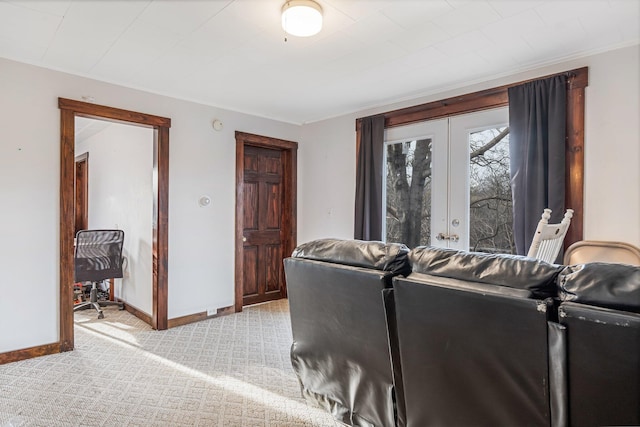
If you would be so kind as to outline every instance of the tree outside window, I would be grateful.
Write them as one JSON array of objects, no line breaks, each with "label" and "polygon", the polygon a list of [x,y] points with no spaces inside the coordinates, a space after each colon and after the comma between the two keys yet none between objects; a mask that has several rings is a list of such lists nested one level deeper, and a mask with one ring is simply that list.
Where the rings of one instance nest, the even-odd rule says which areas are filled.
[{"label": "tree outside window", "polygon": [[[512,228],[512,209],[509,167],[509,127],[502,127],[471,133],[469,139],[470,240],[469,244],[470,250],[497,253],[515,253]],[[430,245],[431,203],[432,187],[431,183],[432,159],[432,139],[422,139],[391,144],[386,146],[386,242],[402,242],[411,248],[422,245]]]}]

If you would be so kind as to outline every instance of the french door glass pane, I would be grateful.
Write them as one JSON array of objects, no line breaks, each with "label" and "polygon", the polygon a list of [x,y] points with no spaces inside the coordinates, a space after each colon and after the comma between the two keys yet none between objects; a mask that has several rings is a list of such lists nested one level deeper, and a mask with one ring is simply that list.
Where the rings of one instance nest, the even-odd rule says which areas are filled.
[{"label": "french door glass pane", "polygon": [[470,200],[469,248],[473,251],[496,253],[515,253],[512,222],[513,218],[509,165],[509,140],[508,127],[499,127],[469,133],[470,161],[469,188]]},{"label": "french door glass pane", "polygon": [[432,154],[432,139],[407,140],[386,145],[386,228],[385,232],[386,242],[394,242],[403,243],[412,248],[417,246],[430,244],[431,210]]}]

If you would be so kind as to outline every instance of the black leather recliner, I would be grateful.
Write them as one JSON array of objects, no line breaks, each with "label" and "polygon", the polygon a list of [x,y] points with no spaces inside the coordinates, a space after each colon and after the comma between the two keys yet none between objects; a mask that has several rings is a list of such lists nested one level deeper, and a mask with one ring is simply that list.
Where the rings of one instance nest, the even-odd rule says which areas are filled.
[{"label": "black leather recliner", "polygon": [[339,422],[354,426],[446,427],[451,426],[519,426],[584,427],[607,425],[640,425],[640,266],[598,263],[567,266],[555,265],[520,256],[466,252],[421,246],[409,252],[405,246],[370,242],[324,239],[301,245],[285,263],[289,293],[293,340],[291,359],[305,398],[329,410]]},{"label": "black leather recliner", "polygon": [[[300,382],[303,396],[308,400],[330,411],[337,420],[349,425],[370,427],[404,425],[402,404],[401,375],[398,364],[392,362],[391,348],[395,351],[397,346],[388,344],[396,340],[393,323],[388,327],[385,307],[393,310],[393,304],[383,304],[383,291],[391,289],[393,276],[408,273],[407,249],[405,245],[331,239],[321,239],[298,246],[291,257],[284,260],[290,308],[293,339],[291,354],[293,368]],[[393,313],[389,313],[389,319],[393,322]],[[400,382],[394,385],[394,376]]]},{"label": "black leather recliner", "polygon": [[582,427],[610,425],[640,425],[640,267],[627,265],[599,263],[592,263],[566,267],[559,277],[561,304],[559,308],[560,323],[566,327],[566,343],[568,390],[568,416],[570,425]]},{"label": "black leather recliner", "polygon": [[551,396],[550,383],[555,381],[549,369],[548,321],[553,320],[553,303],[550,297],[556,294],[555,281],[562,267],[517,256],[483,254],[424,247],[411,250],[409,257],[413,272],[406,278],[393,278],[394,286],[400,359],[403,372],[407,427],[448,426],[547,426],[552,424],[552,400],[563,397]]}]

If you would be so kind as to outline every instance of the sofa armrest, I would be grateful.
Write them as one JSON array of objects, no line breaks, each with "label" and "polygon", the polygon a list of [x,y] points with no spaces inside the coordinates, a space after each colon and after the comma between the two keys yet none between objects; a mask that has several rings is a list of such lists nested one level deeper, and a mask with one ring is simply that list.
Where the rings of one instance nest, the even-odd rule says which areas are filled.
[{"label": "sofa armrest", "polygon": [[637,313],[640,313],[640,267],[622,264],[604,263],[589,263],[565,267],[558,279],[561,300],[567,302],[573,302]]}]

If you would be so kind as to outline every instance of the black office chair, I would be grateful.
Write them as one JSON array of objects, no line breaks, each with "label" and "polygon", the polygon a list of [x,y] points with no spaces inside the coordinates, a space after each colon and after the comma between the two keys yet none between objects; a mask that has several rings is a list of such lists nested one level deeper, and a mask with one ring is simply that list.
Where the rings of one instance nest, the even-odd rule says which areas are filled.
[{"label": "black office chair", "polygon": [[75,282],[92,282],[89,301],[74,305],[74,311],[86,309],[92,307],[98,311],[98,319],[105,318],[101,307],[109,305],[118,305],[121,311],[125,307],[122,302],[98,300],[98,284],[108,279],[123,277],[123,263],[122,252],[124,237],[124,230],[80,230],[76,235],[74,263]]}]

